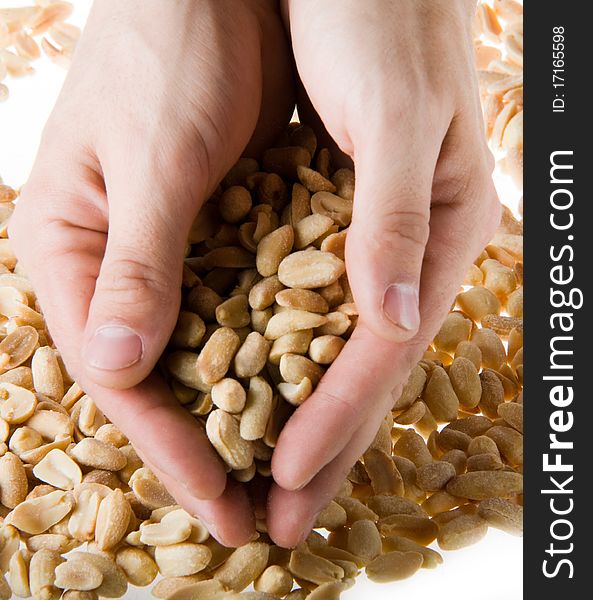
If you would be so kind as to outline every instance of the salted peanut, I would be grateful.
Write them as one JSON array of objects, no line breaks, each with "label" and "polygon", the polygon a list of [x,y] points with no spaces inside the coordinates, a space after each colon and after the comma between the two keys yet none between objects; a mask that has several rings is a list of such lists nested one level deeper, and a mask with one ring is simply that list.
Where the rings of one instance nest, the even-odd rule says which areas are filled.
[{"label": "salted peanut", "polygon": [[[31,368],[24,366],[19,366],[4,373],[0,374],[0,382],[5,382],[25,388],[32,391],[34,390]],[[0,361],[5,360],[1,358],[3,356],[8,359],[8,355],[4,355],[0,354]]]},{"label": "salted peanut", "polygon": [[28,390],[7,382],[0,382],[0,398],[2,402],[0,406],[0,415],[5,421],[11,425],[21,424],[28,420],[33,414],[37,405],[37,400],[34,394]]},{"label": "salted peanut", "polygon": [[258,374],[264,368],[270,348],[269,342],[258,332],[252,331],[247,337],[237,352],[234,358],[233,364],[236,375],[241,378],[252,377]]},{"label": "salted peanut", "polygon": [[129,444],[129,440],[115,425],[108,423],[99,427],[94,436],[98,440],[112,445],[120,449]]},{"label": "salted peanut", "polygon": [[496,315],[487,315],[483,318],[481,323],[483,327],[493,330],[497,335],[507,337],[513,328],[522,327],[523,323],[522,318],[511,317]]},{"label": "salted peanut", "polygon": [[487,522],[491,526],[502,530],[513,535],[521,536],[523,532],[523,507],[503,498],[489,498],[479,503],[478,510],[479,516]]},{"label": "salted peanut", "polygon": [[306,552],[295,550],[291,553],[288,569],[293,576],[319,585],[342,579],[344,576],[344,570],[334,563],[322,557]]},{"label": "salted peanut", "polygon": [[445,352],[452,353],[460,342],[469,340],[473,325],[472,321],[459,312],[450,312],[447,316],[440,329],[434,339],[434,344],[437,349]]},{"label": "salted peanut", "polygon": [[15,596],[25,598],[31,597],[30,587],[29,585],[28,562],[24,555],[24,551],[18,549],[12,556],[9,561],[9,565],[8,574],[10,582],[10,586]]},{"label": "salted peanut", "polygon": [[470,408],[474,408],[479,404],[482,392],[481,387],[481,380],[475,365],[468,359],[461,356],[457,356],[449,368],[448,375],[452,387],[462,407]]},{"label": "salted peanut", "polygon": [[355,522],[351,525],[348,537],[347,547],[350,552],[360,558],[363,562],[363,564],[367,564],[380,554],[382,550],[381,536],[373,520],[360,520]]},{"label": "salted peanut", "polygon": [[500,459],[500,454],[497,446],[493,439],[485,435],[481,435],[473,438],[470,443],[467,449],[467,455],[471,457],[471,456],[488,453],[491,454]]},{"label": "salted peanut", "polygon": [[[73,425],[68,415],[54,410],[44,410],[39,404],[36,411],[27,421],[27,426],[37,431],[46,439],[54,440],[59,437],[70,436],[73,432]],[[83,397],[80,402],[86,397]]]},{"label": "salted peanut", "polygon": [[447,452],[454,449],[466,451],[471,440],[471,437],[463,432],[446,427],[439,432],[436,441],[438,446],[442,452]]},{"label": "salted peanut", "polygon": [[504,468],[500,458],[491,453],[484,453],[482,454],[474,454],[468,458],[466,468],[467,472],[480,471],[485,471],[498,470]]},{"label": "salted peanut", "polygon": [[[222,180],[222,184],[225,189],[236,185],[243,185],[248,175],[249,175],[258,171],[259,167],[257,160],[250,158],[245,158],[241,157],[230,169]],[[211,236],[207,235],[204,239]],[[196,243],[192,241],[191,243]]]},{"label": "salted peanut", "polygon": [[467,342],[463,341],[465,342],[460,342],[457,347],[454,354],[454,358],[464,358],[470,361],[478,371],[481,367],[482,359],[481,351],[477,345],[472,342]]},{"label": "salted peanut", "polygon": [[140,477],[132,481],[131,479],[129,484],[138,500],[145,506],[150,509],[154,509],[174,504],[175,502],[171,495],[169,494],[164,485],[155,478],[144,477]]},{"label": "salted peanut", "polygon": [[400,496],[387,495],[383,494],[370,497],[367,502],[369,508],[377,514],[381,518],[387,517],[396,514],[405,514],[421,516],[427,516],[427,513],[416,502]]},{"label": "salted peanut", "polygon": [[294,241],[294,231],[292,225],[285,225],[264,236],[259,242],[257,246],[256,261],[257,270],[263,277],[268,277],[277,273],[279,266],[285,257],[291,252]]},{"label": "salted peanut", "polygon": [[337,497],[333,500],[345,510],[347,517],[347,525],[350,525],[355,522],[361,520],[370,520],[376,522],[379,518],[377,514],[358,499],[350,497]]},{"label": "salted peanut", "polygon": [[403,495],[404,491],[404,486],[402,478],[393,461],[390,456],[379,450],[371,448],[364,454],[364,463],[365,469],[370,479],[371,486],[375,494],[382,494]]},{"label": "salted peanut", "polygon": [[429,516],[433,517],[441,513],[446,512],[463,504],[465,500],[453,496],[444,490],[438,490],[426,499],[422,504],[422,508]]},{"label": "salted peanut", "polygon": [[333,530],[346,524],[347,518],[345,510],[338,504],[334,501],[331,501],[318,515],[315,524],[315,528],[324,528],[329,530]]},{"label": "salted peanut", "polygon": [[319,294],[311,290],[301,289],[284,289],[276,293],[275,300],[279,306],[308,312],[326,314],[329,310],[329,306],[326,300]]},{"label": "salted peanut", "polygon": [[520,433],[523,433],[523,406],[514,402],[500,403],[497,409],[498,415],[513,428]]},{"label": "salted peanut", "polygon": [[391,536],[383,540],[383,549],[385,553],[388,553],[396,551],[401,552],[412,552],[419,553],[422,557],[422,562],[421,567],[430,569],[435,568],[443,562],[442,556],[434,550],[425,547],[407,538],[399,536]]},{"label": "salted peanut", "polygon": [[491,420],[481,415],[472,415],[453,420],[445,428],[462,432],[472,437],[482,435],[493,425]]},{"label": "salted peanut", "polygon": [[[252,268],[255,263],[253,254],[247,250],[239,246],[221,246],[213,249],[201,258],[201,266],[207,270],[211,270],[217,268],[224,268],[235,269]],[[234,228],[231,227],[233,235],[235,234]],[[196,312],[202,316],[197,310]]]},{"label": "salted peanut", "polygon": [[473,500],[483,500],[488,498],[497,497],[507,498],[522,493],[523,487],[523,478],[521,474],[505,471],[474,471],[474,472],[463,474],[456,477],[447,484],[447,491],[455,496],[466,498]]},{"label": "salted peanut", "polygon": [[180,382],[186,386],[204,392],[209,392],[211,388],[211,384],[207,384],[202,378],[197,366],[199,355],[195,353],[186,351],[177,351],[168,355],[165,362],[168,372]]},{"label": "salted peanut", "polygon": [[35,465],[39,462],[52,450],[56,448],[58,449],[65,450],[72,442],[72,437],[69,435],[60,436],[52,442],[48,443],[26,450],[17,450],[16,447],[11,449],[17,454],[24,464]]},{"label": "salted peanut", "polygon": [[131,507],[121,490],[115,489],[106,497],[101,501],[97,515],[95,531],[95,541],[100,550],[109,550],[118,544],[122,539],[126,533],[132,513]]},{"label": "salted peanut", "polygon": [[421,553],[413,551],[407,551],[403,552],[395,550],[376,557],[372,562],[368,564],[365,571],[367,576],[370,580],[378,583],[382,583],[401,580],[413,576],[423,565],[424,559]]},{"label": "salted peanut", "polygon": [[64,560],[59,553],[52,550],[43,549],[33,555],[29,564],[29,587],[33,598],[41,598],[48,600],[56,600],[60,597],[61,591],[55,585],[56,578],[55,573],[58,566],[62,564]]},{"label": "salted peanut", "polygon": [[309,289],[325,287],[335,282],[345,271],[345,263],[330,252],[323,252],[319,250],[305,250],[290,254],[281,262],[278,268],[278,276],[280,281],[288,287],[294,288]]},{"label": "salted peanut", "polygon": [[484,274],[483,286],[491,291],[500,298],[505,298],[515,290],[517,286],[517,282],[514,270],[510,267],[504,265],[497,260],[493,259],[487,259],[480,264],[480,268]]},{"label": "salted peanut", "polygon": [[311,381],[308,377],[304,377],[298,384],[283,382],[277,384],[278,393],[289,403],[295,406],[300,406],[311,394],[313,390],[313,385]]},{"label": "salted peanut", "polygon": [[55,586],[62,589],[69,589],[81,591],[89,591],[97,589],[103,583],[103,573],[91,561],[81,557],[75,561],[70,561],[64,562],[57,566],[55,572]]},{"label": "salted peanut", "polygon": [[176,325],[170,340],[171,345],[178,348],[195,348],[199,346],[201,342],[206,330],[204,322],[198,314],[188,311],[180,311]]},{"label": "salted peanut", "polygon": [[427,517],[417,515],[399,514],[395,514],[380,519],[377,525],[380,533],[384,536],[392,536],[397,535],[412,539],[418,543],[424,545],[430,544],[436,537],[438,530],[437,525]]},{"label": "salted peanut", "polygon": [[480,348],[482,355],[482,365],[485,367],[498,370],[503,363],[506,362],[506,354],[503,343],[495,332],[489,329],[482,328],[475,331],[472,336],[472,342]]},{"label": "salted peanut", "polygon": [[191,575],[199,572],[206,568],[211,558],[211,552],[206,546],[189,542],[180,542],[182,543],[164,546],[158,546],[155,551],[154,559],[162,575],[166,577]]},{"label": "salted peanut", "polygon": [[248,301],[246,295],[242,294],[233,296],[218,305],[215,312],[217,321],[222,327],[239,328],[247,326],[250,321],[250,316],[248,310]]},{"label": "salted peanut", "polygon": [[32,449],[37,448],[43,444],[43,440],[38,431],[26,426],[21,426],[10,436],[9,445],[10,449],[18,456],[20,457],[21,453]]},{"label": "salted peanut", "polygon": [[270,148],[263,153],[262,160],[262,166],[264,171],[275,173],[283,177],[295,180],[298,178],[297,169],[298,166],[309,166],[311,161],[311,154],[304,148],[300,146],[285,146],[287,147]]},{"label": "salted peanut", "polygon": [[496,418],[498,415],[498,406],[504,402],[504,388],[498,377],[491,370],[485,370],[480,373],[481,390],[481,394],[479,406],[483,414],[491,418]]},{"label": "salted peanut", "polygon": [[222,327],[214,332],[203,348],[197,360],[197,368],[201,378],[206,384],[213,384],[222,379],[227,372],[235,354],[241,344],[241,340],[234,330],[226,327]]},{"label": "salted peanut", "polygon": [[344,290],[341,284],[339,279],[327,286],[324,286],[316,291],[327,301],[329,308],[335,308],[344,302],[345,296]]},{"label": "salted peanut", "polygon": [[338,225],[342,227],[347,227],[350,223],[352,216],[353,204],[352,200],[341,197],[328,191],[320,191],[312,195],[311,200],[311,209],[314,214],[325,215]]},{"label": "salted peanut", "polygon": [[222,410],[218,409],[211,412],[208,416],[206,424],[206,431],[207,435],[217,452],[229,467],[239,470],[248,468],[253,461],[254,455],[253,448],[249,441],[244,440],[240,435],[240,425],[238,420],[228,413]]},{"label": "salted peanut", "polygon": [[323,191],[332,192],[332,193],[336,191],[336,186],[331,181],[327,179],[318,172],[311,168],[300,165],[297,168],[298,177],[301,183],[312,193]]},{"label": "salted peanut", "polygon": [[483,316],[491,314],[499,314],[501,310],[501,305],[499,300],[494,293],[484,287],[472,287],[465,292],[458,294],[457,299],[457,303],[463,312],[467,314],[473,321],[480,321]]},{"label": "salted peanut", "polygon": [[140,548],[127,548],[125,547],[118,550],[115,558],[117,566],[124,572],[128,581],[135,586],[143,587],[152,583],[158,574],[158,568],[155,562],[148,552]]},{"label": "salted peanut", "polygon": [[459,400],[452,385],[449,377],[443,368],[437,366],[433,371],[424,391],[423,396],[424,401],[437,421],[446,422],[456,418],[459,408]]},{"label": "salted peanut", "polygon": [[63,491],[54,491],[42,496],[22,502],[16,506],[4,522],[8,522],[18,529],[25,532],[33,535],[42,533],[46,531],[53,525],[62,520],[66,515],[70,513],[74,505],[74,501],[72,496]]},{"label": "salted peanut", "polygon": [[494,426],[486,432],[486,436],[494,440],[502,456],[507,460],[509,464],[515,466],[523,464],[523,435],[511,427],[499,426]]},{"label": "salted peanut", "polygon": [[426,373],[420,366],[416,365],[411,371],[407,381],[403,388],[399,399],[395,401],[392,410],[402,410],[410,407],[421,395],[427,379]]},{"label": "salted peanut", "polygon": [[214,578],[218,581],[226,588],[237,592],[241,591],[260,576],[266,567],[269,554],[269,545],[259,542],[252,542],[236,549],[218,569],[214,573]]},{"label": "salted peanut", "polygon": [[221,217],[228,223],[237,223],[244,219],[250,212],[252,205],[252,200],[250,192],[244,187],[239,185],[233,185],[225,190],[219,200],[218,205]]},{"label": "salted peanut", "polygon": [[343,338],[333,335],[323,335],[312,340],[309,349],[309,355],[314,362],[325,365],[333,363],[341,351],[345,344],[345,340]]},{"label": "salted peanut", "polygon": [[416,467],[432,463],[433,459],[422,437],[416,433],[413,429],[407,429],[401,436],[394,446],[394,453],[400,456],[408,459],[413,462]]},{"label": "salted peanut", "polygon": [[229,413],[240,413],[244,408],[246,400],[246,393],[244,389],[237,380],[229,378],[224,378],[213,385],[211,392],[212,402],[219,408]]},{"label": "salted peanut", "polygon": [[503,387],[504,399],[507,400],[511,400],[516,396],[519,391],[519,383],[516,375],[510,366],[505,363],[500,367],[500,371],[496,371],[489,369],[485,369],[485,371],[491,371],[500,381]]},{"label": "salted peanut", "polygon": [[240,434],[243,439],[248,440],[260,439],[264,436],[271,413],[273,392],[269,384],[261,377],[252,377],[250,379],[245,406],[240,418]]},{"label": "salted peanut", "polygon": [[306,376],[312,383],[315,387],[324,373],[324,369],[306,357],[295,354],[283,354],[280,360],[280,373],[285,382],[295,384],[299,384]]},{"label": "salted peanut", "polygon": [[293,584],[293,579],[291,574],[284,568],[278,565],[269,565],[263,572],[254,582],[254,589],[259,592],[264,592],[277,597],[283,597],[291,591]]},{"label": "salted peanut", "polygon": [[284,285],[279,281],[278,276],[275,274],[261,280],[254,285],[249,292],[248,298],[250,307],[255,310],[264,310],[274,303],[276,294],[284,289]]},{"label": "salted peanut", "polygon": [[119,449],[114,446],[93,438],[84,438],[70,450],[70,454],[79,464],[98,469],[110,471],[118,471],[126,466],[126,458]]},{"label": "salted peanut", "polygon": [[463,285],[474,286],[482,285],[481,284],[483,280],[483,274],[479,267],[472,263],[467,271],[463,281]]},{"label": "salted peanut", "polygon": [[347,233],[347,229],[343,230],[343,231],[335,233],[331,233],[325,237],[324,237],[319,249],[324,252],[330,252],[342,260],[345,260],[345,245]]},{"label": "salted peanut", "polygon": [[313,214],[305,217],[298,222],[294,227],[294,244],[296,249],[301,250],[312,244],[318,239],[332,231],[334,224],[333,220],[329,217],[321,214]]},{"label": "salted peanut", "polygon": [[446,461],[436,461],[436,462],[424,465],[418,468],[417,473],[417,482],[421,489],[428,491],[435,491],[443,489],[450,480],[456,476],[456,471],[453,465]]},{"label": "salted peanut", "polygon": [[74,405],[85,393],[75,381],[66,392],[61,400],[61,404],[66,410],[70,410]]},{"label": "salted peanut", "polygon": [[326,323],[318,327],[316,327],[314,332],[316,337],[326,336],[324,335],[340,336],[344,335],[348,330],[352,323],[351,319],[344,312],[338,311],[326,313]]},{"label": "salted peanut", "polygon": [[34,386],[37,392],[57,401],[61,400],[64,394],[64,384],[61,373],[54,350],[48,346],[44,346],[37,349],[34,354],[31,363],[31,367]]},{"label": "salted peanut", "polygon": [[127,590],[127,580],[125,574],[116,564],[112,557],[104,553],[92,552],[76,552],[68,555],[68,563],[72,564],[73,568],[80,570],[84,569],[86,565],[91,564],[103,574],[103,579],[101,585],[96,590],[99,597],[114,598],[118,598],[124,595]]},{"label": "salted peanut", "polygon": [[299,331],[308,330],[324,325],[327,321],[326,316],[302,310],[286,309],[272,316],[267,325],[264,336],[269,340],[276,340],[285,335]]},{"label": "salted peanut", "polygon": [[508,296],[506,306],[507,311],[511,317],[519,318],[523,318],[523,287],[521,286]]},{"label": "salted peanut", "polygon": [[486,534],[488,529],[488,524],[479,515],[462,515],[442,525],[439,529],[437,540],[440,547],[445,550],[456,550],[476,543],[482,539]]},{"label": "salted peanut", "polygon": [[6,452],[0,459],[0,501],[2,505],[10,509],[14,508],[24,501],[28,492],[28,481],[26,472],[22,462],[16,455],[10,452]]},{"label": "salted peanut", "polygon": [[56,534],[49,533],[45,534],[41,534],[29,537],[26,541],[26,545],[28,550],[34,553],[44,549],[58,552],[60,554],[64,554],[78,546],[78,541],[74,540],[63,534]]},{"label": "salted peanut", "polygon": [[0,529],[0,573],[6,573],[9,569],[10,558],[18,551],[21,541],[20,535],[16,528],[4,522]]},{"label": "salted peanut", "polygon": [[[77,495],[75,507],[68,522],[68,530],[71,536],[76,539],[82,541],[89,541],[93,539],[95,535],[95,529],[99,507],[103,497],[112,491],[107,488],[105,495],[90,487],[81,488]],[[84,484],[86,487],[90,484]]]},{"label": "salted peanut", "polygon": [[198,285],[191,289],[186,299],[189,310],[197,315],[206,322],[211,322],[215,320],[215,312],[216,308],[222,301],[221,297],[212,289],[206,286]]},{"label": "salted peanut", "polygon": [[82,481],[82,473],[77,463],[72,460],[63,450],[53,449],[33,468],[33,474],[41,481],[43,481],[57,488],[68,490],[72,489]]},{"label": "salted peanut", "polygon": [[424,416],[426,412],[427,408],[423,401],[418,401],[413,404],[407,409],[403,412],[398,415],[395,419],[395,423],[402,425],[412,425],[416,423],[421,420]]}]

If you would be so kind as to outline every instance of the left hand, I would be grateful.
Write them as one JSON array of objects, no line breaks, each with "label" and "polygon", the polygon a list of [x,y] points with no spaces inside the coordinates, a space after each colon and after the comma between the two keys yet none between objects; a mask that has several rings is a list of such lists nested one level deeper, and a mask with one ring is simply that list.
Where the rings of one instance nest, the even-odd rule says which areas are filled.
[{"label": "left hand", "polygon": [[328,0],[285,0],[283,6],[301,81],[315,111],[336,143],[354,162],[357,179],[353,217],[347,240],[346,262],[349,279],[360,314],[359,325],[313,395],[295,413],[282,432],[272,460],[274,483],[268,501],[268,531],[276,543],[292,547],[308,533],[319,511],[330,501],[352,466],[370,444],[380,424],[397,398],[412,366],[420,359],[449,309],[466,270],[491,237],[498,222],[500,208],[491,177],[493,161],[485,142],[474,62],[471,29],[475,0]]}]

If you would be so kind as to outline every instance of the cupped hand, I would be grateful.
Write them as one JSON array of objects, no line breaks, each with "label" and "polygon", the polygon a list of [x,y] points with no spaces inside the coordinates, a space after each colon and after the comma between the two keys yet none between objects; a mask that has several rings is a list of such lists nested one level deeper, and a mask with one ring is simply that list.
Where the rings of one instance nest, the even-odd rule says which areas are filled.
[{"label": "cupped hand", "polygon": [[114,424],[126,434],[145,461],[184,507],[203,518],[220,541],[229,545],[242,545],[254,534],[254,520],[245,489],[226,481],[225,469],[194,418],[181,408],[162,380],[151,373],[174,328],[180,305],[181,270],[188,233],[201,205],[250,142],[249,154],[270,143],[288,120],[293,107],[291,64],[284,30],[274,4],[263,0],[246,3],[239,0],[180,0],[176,2],[96,0],[60,97],[44,131],[36,163],[10,224],[11,243],[35,287],[51,333],[70,372]]},{"label": "cupped hand", "polygon": [[286,0],[282,9],[289,27],[299,75],[310,104],[339,148],[352,159],[356,172],[354,210],[346,246],[347,274],[360,315],[358,327],[311,397],[295,412],[282,432],[271,463],[275,481],[268,502],[268,529],[272,538],[281,545],[293,546],[307,534],[318,513],[334,495],[353,464],[369,446],[381,422],[397,398],[412,366],[420,359],[450,307],[468,266],[489,240],[498,222],[500,209],[491,178],[493,162],[485,142],[473,58],[471,28],[474,0],[325,0]]}]

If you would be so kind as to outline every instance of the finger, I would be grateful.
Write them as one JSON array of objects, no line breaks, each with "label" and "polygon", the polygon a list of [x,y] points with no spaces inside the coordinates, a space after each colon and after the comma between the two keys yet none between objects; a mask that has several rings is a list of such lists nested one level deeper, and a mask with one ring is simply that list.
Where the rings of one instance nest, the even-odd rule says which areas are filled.
[{"label": "finger", "polygon": [[184,486],[179,486],[179,481],[169,472],[162,471],[157,468],[153,467],[153,472],[171,493],[175,499],[186,511],[200,519],[207,527],[211,535],[217,539],[222,545],[235,548],[243,545],[252,540],[256,532],[252,504],[247,494],[245,487],[229,477],[224,491],[219,497],[209,500],[198,499],[187,491]]},{"label": "finger", "polygon": [[420,324],[419,303],[419,288],[424,251],[428,239],[432,185],[439,147],[445,132],[435,131],[429,132],[404,119],[390,130],[385,128],[376,138],[372,133],[356,143],[355,167],[357,176],[353,216],[346,244],[346,260],[349,279],[358,309],[368,328],[378,337],[397,342],[406,341],[415,335]]},{"label": "finger", "polygon": [[[367,403],[360,413],[365,415],[363,419],[337,411],[316,417],[314,413],[304,414],[309,402],[317,399],[314,395],[294,413],[299,415],[298,429],[289,432],[290,420],[282,433],[274,455],[280,457],[274,471],[277,484],[271,489],[268,507],[268,527],[271,537],[279,544],[288,546],[295,545],[307,534],[318,513],[333,497],[352,466],[369,446],[382,420],[392,404],[394,395],[383,396],[385,387],[374,386],[367,389],[368,398],[378,399]],[[397,346],[386,371],[378,376],[392,381],[397,397],[411,365],[420,358],[428,340],[434,336],[449,308],[467,267],[492,233],[500,209],[489,175],[476,173],[472,184],[464,192],[471,195],[480,193],[484,199],[482,203],[464,202],[435,206],[431,216],[431,235],[425,255],[421,287],[421,306],[422,326],[417,336],[410,342]],[[308,475],[313,476],[308,484],[300,489],[296,486],[289,487],[283,484],[286,477],[278,476],[291,466],[284,459],[298,445],[302,450],[299,460],[305,459],[310,465],[310,470],[302,475],[301,482]],[[331,447],[332,451],[324,453],[325,442],[310,434],[311,431],[326,431],[328,427],[333,433],[344,427],[344,432]],[[466,223],[477,223],[483,210],[488,216],[481,225],[468,230]],[[360,426],[357,430],[349,423],[352,419]],[[335,448],[341,448],[341,453],[335,453]],[[331,462],[326,459],[334,453]]]},{"label": "finger", "polygon": [[103,260],[96,282],[83,338],[82,355],[86,376],[103,386],[117,388],[129,387],[141,381],[151,372],[173,331],[179,310],[182,266],[186,241],[192,221],[199,208],[198,201],[193,201],[194,191],[186,179],[178,173],[173,176],[174,184],[168,185],[159,174],[150,174],[143,161],[129,165],[115,164],[111,161],[104,167],[109,207],[109,230]]},{"label": "finger", "polygon": [[[420,357],[436,333],[458,289],[468,265],[483,247],[490,225],[480,226],[482,209],[497,216],[496,197],[489,183],[489,177],[475,173],[471,184],[462,188],[468,198],[433,207],[431,215],[431,235],[424,258],[421,289],[421,310],[422,326],[416,336],[407,343],[388,342],[375,336],[364,322],[360,323],[340,354],[323,378],[315,392],[290,418],[280,436],[272,460],[272,469],[275,480],[280,486],[290,490],[300,489],[343,450],[360,424],[375,410],[385,414],[390,407],[389,393],[405,379],[410,369]],[[479,204],[467,199],[479,197],[473,194],[482,194],[484,202]],[[311,432],[325,432],[316,436]]]},{"label": "finger", "polygon": [[[152,380],[131,390],[116,392],[99,386],[87,377],[80,363],[80,347],[89,304],[105,246],[104,226],[106,218],[100,210],[102,190],[100,184],[87,178],[88,174],[73,170],[64,180],[72,182],[73,188],[56,188],[47,180],[36,180],[27,185],[11,224],[11,235],[14,239],[15,250],[38,296],[49,330],[63,357],[71,374],[90,395],[100,408],[131,440],[156,465],[161,464],[199,498],[215,498],[222,492],[225,485],[225,471],[192,416],[181,408],[164,384],[150,385]],[[36,236],[27,235],[30,227],[37,232]],[[203,455],[205,460],[197,462],[195,457]],[[69,222],[61,216],[68,215]]]},{"label": "finger", "polygon": [[199,499],[211,499],[219,497],[225,488],[226,475],[220,460],[197,421],[183,409],[160,377],[154,374],[132,388],[124,390],[112,390],[101,387],[89,380],[80,382],[84,389],[96,402],[108,418],[125,433],[130,441],[152,469],[167,474],[173,486],[169,491],[174,495],[181,492]]}]

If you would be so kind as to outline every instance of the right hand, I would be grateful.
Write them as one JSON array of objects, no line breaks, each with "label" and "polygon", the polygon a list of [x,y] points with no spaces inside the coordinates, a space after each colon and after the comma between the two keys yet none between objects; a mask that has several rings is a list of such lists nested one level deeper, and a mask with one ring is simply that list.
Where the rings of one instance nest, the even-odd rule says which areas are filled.
[{"label": "right hand", "polygon": [[70,372],[111,421],[125,433],[143,459],[182,506],[202,518],[222,544],[238,546],[247,542],[256,530],[246,490],[227,479],[221,462],[194,418],[181,407],[159,377],[151,373],[175,326],[180,303],[181,269],[189,229],[203,202],[248,145],[250,155],[269,144],[288,122],[293,107],[291,62],[283,27],[274,7],[264,0],[246,3],[239,0],[179,0],[171,3],[154,0],[96,0],[60,97],[45,129],[34,168],[10,223],[11,244],[37,292],[52,336]]}]

